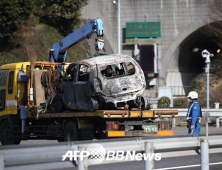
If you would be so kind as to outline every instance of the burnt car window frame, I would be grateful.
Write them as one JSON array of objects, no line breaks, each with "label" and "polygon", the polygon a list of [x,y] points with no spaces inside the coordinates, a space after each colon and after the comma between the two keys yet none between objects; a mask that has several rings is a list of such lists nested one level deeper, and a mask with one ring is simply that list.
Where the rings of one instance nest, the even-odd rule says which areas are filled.
[{"label": "burnt car window frame", "polygon": [[[127,73],[129,76],[132,75],[136,74],[136,68],[134,64],[132,63],[134,62],[128,61],[130,62],[126,61],[128,62],[124,62],[127,72]],[[133,74],[129,74],[129,69],[128,71],[126,63],[131,63],[132,64],[134,68],[132,69],[134,69],[134,73]]]},{"label": "burnt car window frame", "polygon": [[[107,79],[111,79],[116,78],[127,76],[132,76],[136,74],[136,69],[135,64],[131,61],[124,61],[122,62],[117,62],[119,63],[123,63],[124,70],[126,74],[117,76],[110,77],[102,76],[104,75],[100,72],[103,70],[100,69],[102,66],[106,66],[104,65],[99,65],[99,70],[100,73],[99,74],[103,75],[101,76]],[[133,65],[135,69],[135,73],[130,75],[129,74],[127,69],[126,62],[132,63],[132,65]],[[113,65],[118,63],[112,63],[109,65]],[[108,65],[107,63],[106,67]]]},{"label": "burnt car window frame", "polygon": [[[77,68],[76,77],[76,81],[74,82],[89,82],[90,78],[90,74],[91,72],[90,65],[89,65],[85,63],[78,63]],[[85,65],[89,67],[88,68],[90,71],[89,73],[88,80],[86,81],[79,81],[79,75],[80,67],[81,65]]]},{"label": "burnt car window frame", "polygon": [[[67,72],[69,76],[70,74],[70,81],[75,82],[77,81],[78,70],[78,63],[74,63],[70,64],[66,72],[66,74]],[[76,69],[76,71],[73,70]],[[77,68],[75,68],[76,66]]]},{"label": "burnt car window frame", "polygon": [[[101,73],[103,77],[108,78],[114,78],[121,77],[127,75],[128,75],[126,70],[126,66],[124,62],[121,62],[117,63],[112,63],[109,65],[110,64],[105,65],[106,69],[101,70],[100,68],[100,73]],[[123,70],[125,74],[122,74],[117,76],[117,75],[110,77],[105,76],[102,74],[102,70],[103,71],[107,69],[107,66],[112,66],[109,68],[113,69],[113,65],[115,67],[116,64],[121,64],[123,68]],[[115,71],[115,75],[117,73],[116,69]]]}]

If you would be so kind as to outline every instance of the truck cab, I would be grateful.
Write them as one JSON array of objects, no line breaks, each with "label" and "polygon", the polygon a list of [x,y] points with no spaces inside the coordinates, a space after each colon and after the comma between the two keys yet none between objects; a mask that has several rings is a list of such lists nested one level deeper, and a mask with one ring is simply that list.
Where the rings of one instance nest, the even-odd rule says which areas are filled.
[{"label": "truck cab", "polygon": [[[10,143],[19,143],[20,141],[20,128],[18,132],[14,129],[14,125],[20,126],[20,120],[19,122],[20,117],[18,113],[19,113],[19,109],[18,109],[22,104],[22,100],[24,101],[26,97],[24,95],[25,91],[26,91],[24,83],[24,77],[26,73],[25,74],[25,69],[29,62],[26,62],[22,63],[13,63],[4,65],[0,67],[0,126],[0,138],[3,143],[8,141],[10,145]],[[14,133],[13,135],[11,132],[12,128]],[[25,80],[26,82],[28,79]]]}]

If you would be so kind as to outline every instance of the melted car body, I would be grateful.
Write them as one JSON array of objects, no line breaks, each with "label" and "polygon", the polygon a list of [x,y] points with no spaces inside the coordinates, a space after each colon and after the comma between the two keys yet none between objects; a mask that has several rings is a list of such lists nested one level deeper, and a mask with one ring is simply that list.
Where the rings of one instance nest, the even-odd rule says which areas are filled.
[{"label": "melted car body", "polygon": [[142,70],[139,65],[133,58],[126,55],[120,55],[114,54],[112,55],[107,55],[99,56],[87,59],[70,64],[66,72],[69,78],[64,77],[61,82],[61,93],[62,99],[64,104],[67,109],[82,110],[114,109],[116,109],[124,107],[125,109],[137,107],[140,108],[148,109],[148,100],[142,96],[144,90],[146,86],[144,74]]}]

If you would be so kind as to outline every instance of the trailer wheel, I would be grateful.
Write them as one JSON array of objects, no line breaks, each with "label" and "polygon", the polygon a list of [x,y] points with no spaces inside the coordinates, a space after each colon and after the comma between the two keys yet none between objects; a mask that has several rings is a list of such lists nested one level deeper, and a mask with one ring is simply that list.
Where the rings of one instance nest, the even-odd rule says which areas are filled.
[{"label": "trailer wheel", "polygon": [[16,144],[20,144],[20,141],[22,140],[15,140],[13,132],[11,130],[9,122],[6,120],[2,122],[0,128],[0,140],[2,145]]},{"label": "trailer wheel", "polygon": [[78,133],[77,128],[74,122],[73,121],[69,121],[66,126],[65,128],[64,137],[64,141],[76,141],[78,138]]}]

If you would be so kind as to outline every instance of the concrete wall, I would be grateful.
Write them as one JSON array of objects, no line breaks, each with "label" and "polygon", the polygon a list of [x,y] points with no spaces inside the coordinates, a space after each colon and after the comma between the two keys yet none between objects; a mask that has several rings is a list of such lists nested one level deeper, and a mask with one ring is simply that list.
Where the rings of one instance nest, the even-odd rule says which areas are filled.
[{"label": "concrete wall", "polygon": [[[162,68],[161,73],[159,76],[159,80],[160,86],[166,86],[167,73],[171,69],[179,71],[178,66],[178,47],[183,40],[194,31],[207,23],[208,19],[208,6],[211,0],[121,0],[121,27],[122,47],[121,52],[128,55],[132,56],[133,52],[134,46],[128,45],[124,45],[124,31],[126,22],[135,21],[145,21],[145,15],[147,15],[146,21],[160,21],[162,28],[161,40],[162,52]],[[82,17],[88,19],[93,19],[98,17],[102,19],[104,23],[105,34],[111,46],[114,53],[117,53],[117,3],[115,6],[111,0],[88,0],[88,5],[82,9]]]}]

